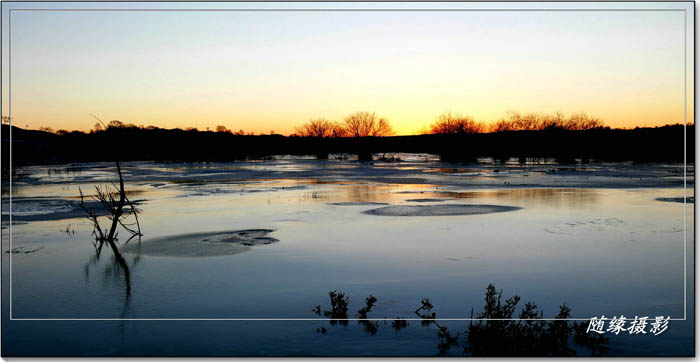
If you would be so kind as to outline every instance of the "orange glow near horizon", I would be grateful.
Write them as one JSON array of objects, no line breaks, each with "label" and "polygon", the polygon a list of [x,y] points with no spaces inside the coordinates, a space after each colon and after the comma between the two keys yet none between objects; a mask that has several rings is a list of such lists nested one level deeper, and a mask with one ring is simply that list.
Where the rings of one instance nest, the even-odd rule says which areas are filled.
[{"label": "orange glow near horizon", "polygon": [[[112,120],[117,120],[127,124],[134,124],[138,126],[154,126],[167,129],[174,128],[184,129],[194,127],[201,131],[215,131],[216,127],[221,125],[235,132],[243,129],[246,133],[267,134],[273,133],[288,135],[296,133],[296,128],[311,119],[322,118],[343,122],[344,114],[336,117],[311,117],[285,120],[257,118],[252,115],[237,121],[193,121],[179,117],[127,118],[101,119],[106,123]],[[627,122],[621,121],[619,116],[617,122],[612,122],[591,112],[584,112],[590,115],[598,117],[605,125],[615,128],[655,127],[670,124],[683,124],[683,115],[670,110],[665,112],[658,111],[656,118],[650,119],[647,113],[642,115],[637,112],[631,112],[626,116]],[[413,113],[399,112],[403,117],[393,117],[376,111],[377,115],[388,118],[396,135],[415,135],[424,133],[442,112],[420,112],[416,111]],[[98,121],[87,114],[82,121],[40,122],[27,122],[17,121],[13,116],[13,125],[21,128],[38,129],[47,126],[55,131],[62,130],[69,130],[90,131]],[[477,121],[490,125],[502,118],[507,118],[507,112],[488,114],[474,116],[479,113],[454,112],[454,108],[445,111],[471,116]],[[533,110],[519,113],[554,113],[560,110],[541,112]],[[691,113],[688,118],[687,123],[691,125],[694,121]],[[567,116],[579,112],[562,112]],[[645,122],[636,121],[637,119],[649,119]],[[194,117],[191,119],[200,119],[205,117]]]}]

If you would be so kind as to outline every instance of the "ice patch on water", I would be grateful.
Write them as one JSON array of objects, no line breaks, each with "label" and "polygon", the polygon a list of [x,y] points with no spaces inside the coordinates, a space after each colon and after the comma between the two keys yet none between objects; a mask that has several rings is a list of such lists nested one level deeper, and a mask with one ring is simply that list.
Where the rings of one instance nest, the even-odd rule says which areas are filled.
[{"label": "ice patch on water", "polygon": [[574,221],[568,222],[545,229],[546,232],[553,234],[570,234],[582,232],[583,230],[588,231],[596,231],[601,232],[606,231],[611,228],[614,228],[624,223],[623,220],[616,217],[610,217],[606,218],[597,218],[581,221]]},{"label": "ice patch on water", "polygon": [[122,252],[142,255],[174,257],[205,257],[234,255],[250,251],[254,246],[267,245],[280,241],[267,235],[275,230],[269,229],[248,229],[243,230],[175,235],[137,243],[130,243],[121,248]]},{"label": "ice patch on water", "polygon": [[20,254],[29,254],[44,249],[44,246],[37,247],[33,248],[27,248],[20,246],[21,247],[16,247],[14,248],[10,251],[5,251],[5,253]]},{"label": "ice patch on water", "polygon": [[241,194],[266,193],[288,191],[302,190],[308,188],[308,186],[302,185],[280,186],[272,186],[266,187],[263,185],[258,185],[261,183],[243,183],[231,185],[212,183],[213,184],[197,183],[188,183],[184,184],[177,184],[188,193],[182,194],[175,197],[205,196],[227,194]]},{"label": "ice patch on water", "polygon": [[370,206],[385,205],[389,205],[388,203],[378,202],[358,202],[350,201],[348,202],[342,202],[328,203],[328,205],[339,206]]},{"label": "ice patch on water", "polygon": [[[46,198],[41,197],[35,198],[14,198],[12,201],[12,217],[13,221],[37,221],[58,220],[85,217],[85,213],[80,207],[78,201],[74,200]],[[106,215],[107,212],[99,202],[86,199],[85,204],[89,209],[93,209],[98,216]],[[9,203],[3,202],[3,217],[9,217]],[[132,200],[133,205],[140,205],[144,200]],[[131,213],[130,209],[125,209],[124,213]]]},{"label": "ice patch on water", "polygon": [[686,203],[685,202],[694,204],[694,197],[688,197],[685,199],[682,197],[674,197],[676,198],[670,197],[660,197],[662,198],[657,198],[654,200],[664,202]]},{"label": "ice patch on water", "polygon": [[263,229],[253,229],[249,230],[242,230],[234,232],[217,234],[199,240],[204,243],[219,244],[234,244],[236,243],[248,246],[269,244],[278,241],[277,239],[264,236],[275,230]]},{"label": "ice patch on water", "polygon": [[405,201],[410,202],[416,202],[420,203],[427,202],[442,202],[446,201],[446,199],[436,198],[423,198],[421,199],[408,199]]},{"label": "ice patch on water", "polygon": [[[64,213],[73,211],[73,207],[68,200],[48,199],[15,199],[12,203],[12,218],[28,216],[36,216],[57,213]],[[9,215],[7,208],[1,213],[4,215]]]},{"label": "ice patch on water", "polygon": [[467,215],[474,215],[513,211],[521,209],[520,207],[497,205],[459,204],[457,205],[398,205],[390,206],[364,211],[363,214],[386,216],[444,216]]}]

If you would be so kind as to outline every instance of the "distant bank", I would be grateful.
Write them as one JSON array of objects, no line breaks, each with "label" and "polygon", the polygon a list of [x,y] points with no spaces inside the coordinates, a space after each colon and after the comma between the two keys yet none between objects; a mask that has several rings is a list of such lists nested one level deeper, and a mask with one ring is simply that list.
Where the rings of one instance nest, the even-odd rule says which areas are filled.
[{"label": "distant bank", "polygon": [[553,158],[562,163],[583,163],[599,161],[616,162],[659,162],[680,163],[687,157],[687,163],[694,163],[694,126],[671,125],[653,128],[639,128],[630,130],[612,129],[596,129],[580,131],[552,130],[528,131],[509,131],[473,134],[439,134],[410,136],[325,138],[271,135],[236,135],[231,133],[190,130],[130,127],[113,128],[91,133],[74,132],[61,134],[12,127],[12,138],[10,142],[10,126],[2,124],[2,160],[4,169],[8,167],[11,147],[13,166],[82,162],[151,160],[155,161],[216,162],[266,159],[276,155],[313,155],[322,159],[333,153],[357,154],[360,160],[371,159],[371,154],[395,152],[438,154],[444,161],[473,162],[479,157],[490,157],[504,161],[513,158],[526,162],[534,159]]}]

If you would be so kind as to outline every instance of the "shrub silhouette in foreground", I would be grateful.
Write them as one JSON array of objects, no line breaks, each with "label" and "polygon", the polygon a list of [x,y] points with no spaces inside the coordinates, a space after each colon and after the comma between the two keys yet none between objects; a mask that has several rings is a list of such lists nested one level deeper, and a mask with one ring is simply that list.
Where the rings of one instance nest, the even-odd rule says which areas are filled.
[{"label": "shrub silhouette in foreground", "polygon": [[[476,356],[572,356],[577,353],[570,347],[570,340],[575,345],[588,349],[594,357],[605,354],[608,350],[607,346],[609,339],[598,334],[588,334],[586,324],[566,321],[570,317],[571,309],[565,305],[560,306],[560,310],[554,320],[543,320],[543,312],[538,310],[536,304],[531,302],[526,303],[517,317],[513,317],[521,298],[517,295],[502,301],[502,291],[497,292],[493,284],[486,288],[484,309],[475,316],[472,309],[470,322],[466,330],[455,334],[436,320],[437,316],[429,299],[422,299],[420,307],[413,312],[422,319],[421,325],[425,327],[432,326],[437,327],[438,355],[445,355],[453,348],[461,348],[462,354]],[[334,291],[329,293],[331,305],[331,310],[325,310],[319,305],[313,310],[316,314],[330,318],[330,324],[334,326],[338,324],[347,325],[349,298],[340,292]],[[357,313],[358,322],[369,335],[376,335],[381,320],[368,318],[368,314],[377,301],[376,297],[370,295],[365,301],[365,305]],[[409,325],[408,321],[396,317],[391,323],[391,327],[397,332]],[[328,330],[319,328],[317,332],[325,334]],[[384,318],[385,326],[388,318]]]}]

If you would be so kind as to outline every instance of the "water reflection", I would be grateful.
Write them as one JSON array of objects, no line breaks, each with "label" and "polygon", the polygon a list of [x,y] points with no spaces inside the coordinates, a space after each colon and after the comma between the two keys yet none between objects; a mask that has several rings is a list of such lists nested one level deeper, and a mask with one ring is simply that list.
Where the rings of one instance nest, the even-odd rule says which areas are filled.
[{"label": "water reflection", "polygon": [[373,183],[333,182],[325,182],[321,184],[325,184],[334,187],[330,190],[309,191],[304,193],[300,200],[307,201],[322,201],[322,202],[336,205],[369,204],[385,204],[402,201],[403,197],[397,194],[402,192],[411,193],[416,190],[421,190],[425,191],[434,186],[430,185],[398,184]]},{"label": "water reflection", "polygon": [[526,201],[529,203],[535,203],[561,206],[583,206],[595,203],[600,199],[600,195],[598,191],[593,189],[579,188],[566,189],[554,188],[516,188],[509,189],[478,191],[466,191],[454,192],[450,191],[442,192],[434,192],[433,194],[439,197],[447,197],[459,199],[466,199],[481,198],[516,201]]},{"label": "water reflection", "polygon": [[355,185],[348,185],[343,187],[342,190],[345,197],[348,201],[359,202],[388,202],[392,200],[391,190],[391,186],[384,185],[364,184],[357,184]]},{"label": "water reflection", "polygon": [[[120,285],[123,278],[125,304],[130,299],[131,293],[131,270],[140,260],[140,255],[138,252],[131,260],[131,267],[118,248],[113,248],[110,259],[102,270],[102,283],[106,286],[113,282]],[[86,282],[90,279],[90,272],[92,268],[96,269],[100,267],[100,261],[101,251],[103,244],[99,244],[95,243],[95,253],[84,266],[84,273]],[[140,247],[140,243],[136,243],[136,248]]]},{"label": "water reflection", "polygon": [[[609,339],[597,333],[588,334],[587,323],[571,323],[565,320],[571,317],[571,309],[564,304],[560,305],[559,312],[553,320],[543,320],[543,314],[533,302],[526,303],[518,316],[514,314],[521,299],[518,295],[502,300],[502,291],[497,292],[492,283],[486,289],[484,309],[475,316],[472,308],[469,325],[463,332],[455,333],[440,322],[429,299],[421,299],[421,305],[413,312],[422,319],[421,323],[423,327],[437,327],[437,356],[444,356],[454,348],[461,348],[461,355],[482,356],[547,356],[560,357],[576,355],[576,351],[572,349],[570,343],[589,350],[592,356],[601,356],[608,352]],[[327,317],[331,326],[348,326],[349,299],[343,292],[334,291],[329,292],[331,307],[325,310],[319,305],[312,310],[318,315]],[[365,299],[365,304],[356,314],[357,322],[369,335],[374,336],[379,328],[381,319],[368,317],[378,299],[371,295]],[[391,327],[397,332],[409,326],[409,322],[398,317],[391,320]],[[318,333],[324,334],[328,332],[325,328],[317,328]],[[388,324],[385,316],[384,325]]]},{"label": "water reflection", "polygon": [[371,202],[380,203],[420,202],[424,199],[428,202],[441,202],[445,200],[479,199],[488,200],[494,200],[500,202],[506,201],[522,203],[526,202],[530,205],[534,203],[558,207],[562,206],[579,207],[594,204],[600,200],[601,196],[599,190],[582,188],[520,188],[489,190],[459,191],[443,190],[439,185],[425,184],[396,184],[368,183],[348,184],[335,185],[333,190],[314,191],[305,193],[304,201],[322,201],[328,203],[348,202],[363,203]]},{"label": "water reflection", "polygon": [[[15,255],[15,314],[23,316],[115,317],[121,315],[144,317],[296,317],[315,304],[306,297],[326,292],[330,286],[358,285],[365,295],[382,285],[381,292],[388,297],[416,302],[415,306],[396,303],[379,304],[367,310],[367,316],[409,317],[425,292],[438,302],[441,316],[466,316],[462,305],[481,306],[479,302],[465,302],[460,290],[494,281],[511,283],[527,294],[547,295],[552,290],[574,305],[578,317],[602,310],[638,307],[643,312],[680,300],[677,286],[682,273],[678,240],[682,240],[683,204],[653,201],[657,198],[682,197],[682,189],[555,189],[551,188],[505,189],[501,185],[476,187],[471,180],[428,174],[431,183],[401,184],[398,176],[384,184],[377,182],[377,172],[364,177],[338,172],[324,178],[208,182],[206,187],[191,185],[207,196],[175,198],[192,192],[182,184],[168,183],[160,173],[137,169],[145,174],[133,183],[145,191],[144,228],[149,234],[142,244],[133,243],[134,250],[155,240],[200,231],[252,228],[278,229],[273,235],[282,241],[242,255],[205,258],[154,257],[142,251],[130,254],[120,245],[120,253],[127,263],[128,273],[108,250],[96,263],[85,266],[92,285],[83,285],[82,265],[88,260],[87,228],[72,221],[35,221],[15,227],[15,241],[26,253],[33,244],[46,245],[46,250],[28,255]],[[406,221],[362,215],[361,211],[377,207],[326,205],[335,202],[382,202],[394,205],[443,204],[510,204],[524,207],[522,212],[480,217],[436,218]],[[444,333],[431,319],[424,320],[430,328],[419,329],[420,322],[388,319],[348,322],[361,337],[365,332],[392,340],[396,328],[405,335],[417,331],[429,334],[427,352],[435,352],[433,341],[449,354],[461,351],[452,341],[458,336],[462,345],[468,322],[461,326],[447,322]],[[23,189],[27,197],[75,198],[82,183],[35,185]],[[201,238],[188,243],[198,250],[236,246],[204,243]],[[55,232],[70,223],[79,230],[74,238]],[[536,298],[547,311],[555,310],[554,299],[544,296]],[[293,353],[288,344],[273,342],[278,351]],[[420,343],[400,351],[419,354]],[[361,305],[350,304],[348,315],[353,317]],[[639,279],[640,270],[654,276],[653,280]],[[595,211],[578,207],[596,203]],[[135,259],[142,256],[143,262],[135,268]],[[131,345],[126,353],[142,350]],[[289,173],[278,176],[306,177]],[[323,285],[319,286],[318,275],[323,275]],[[62,285],[54,290],[45,285]],[[636,245],[622,244],[633,239]],[[571,285],[569,275],[578,281]],[[145,344],[158,336],[145,338]]]},{"label": "water reflection", "polygon": [[432,169],[427,169],[422,172],[430,173],[451,174],[479,173],[487,171],[485,169],[465,168],[430,168]]}]

